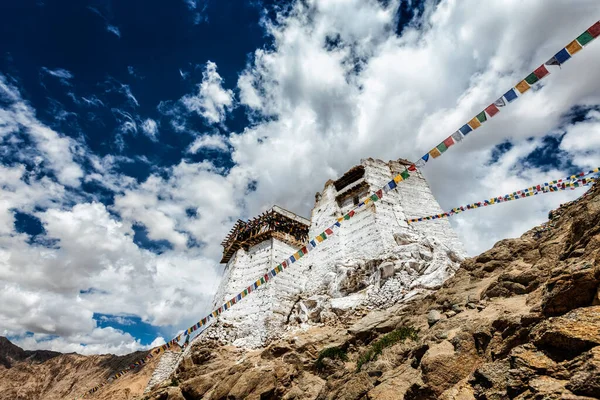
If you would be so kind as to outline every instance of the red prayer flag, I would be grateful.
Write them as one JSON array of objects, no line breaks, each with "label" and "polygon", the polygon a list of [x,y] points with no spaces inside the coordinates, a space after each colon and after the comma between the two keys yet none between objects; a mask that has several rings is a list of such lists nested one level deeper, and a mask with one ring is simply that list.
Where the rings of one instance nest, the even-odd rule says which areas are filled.
[{"label": "red prayer flag", "polygon": [[498,107],[494,104],[492,104],[486,108],[485,111],[490,117],[492,117],[498,113],[499,111]]},{"label": "red prayer flag", "polygon": [[454,141],[452,137],[451,136],[449,137],[443,141],[444,145],[449,148],[450,146],[454,145]]},{"label": "red prayer flag", "polygon": [[354,216],[355,213],[354,210],[352,210],[347,214],[351,217]]},{"label": "red prayer flag", "polygon": [[415,164],[412,164],[412,165],[408,167],[408,170],[412,172],[414,172],[418,169],[417,168]]},{"label": "red prayer flag", "polygon": [[333,235],[333,231],[329,228],[328,227],[325,231],[326,234],[329,235]]},{"label": "red prayer flag", "polygon": [[380,199],[383,197],[383,192],[381,189],[377,191],[376,194]]},{"label": "red prayer flag", "polygon": [[595,38],[599,36],[600,36],[600,21],[598,21],[588,29],[588,32]]},{"label": "red prayer flag", "polygon": [[548,74],[549,74],[549,72],[545,66],[546,65],[542,65],[534,71],[535,76],[539,79],[541,79]]}]

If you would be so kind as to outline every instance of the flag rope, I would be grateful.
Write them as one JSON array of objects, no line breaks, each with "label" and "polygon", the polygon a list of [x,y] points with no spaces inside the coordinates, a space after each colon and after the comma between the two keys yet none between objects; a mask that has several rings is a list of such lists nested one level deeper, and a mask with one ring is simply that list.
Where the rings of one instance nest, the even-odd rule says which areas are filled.
[{"label": "flag rope", "polygon": [[[543,64],[502,96],[494,103],[486,108],[466,124],[421,158],[414,164],[410,165],[408,169],[397,175],[383,187],[366,198],[347,214],[340,218],[332,225],[307,243],[304,247],[292,255],[231,299],[167,343],[150,351],[146,357],[132,364],[128,368],[118,372],[99,385],[85,392],[79,399],[96,392],[102,387],[113,382],[139,366],[142,366],[156,356],[179,343],[184,336],[188,336],[203,326],[206,327],[209,323],[259,287],[267,284],[269,280],[285,270],[290,265],[314,249],[330,236],[334,234],[334,229],[339,228],[343,221],[348,220],[363,209],[368,203],[379,201],[388,190],[393,190],[402,181],[411,177],[409,172],[414,172],[431,158],[437,158],[451,146],[463,140],[468,133],[477,128],[487,121],[486,112],[491,118],[500,111],[498,107],[502,107],[520,97],[515,90],[523,95],[531,86],[550,73]],[[545,63],[547,65],[561,65],[573,55],[600,35],[600,20],[587,30]]]},{"label": "flag rope", "polygon": [[479,208],[533,196],[540,194],[561,191],[569,188],[573,190],[576,188],[589,185],[596,181],[598,177],[592,177],[586,178],[584,177],[598,173],[600,169],[597,168],[586,173],[582,172],[564,179],[555,180],[516,191],[512,193],[484,200],[480,202],[473,203],[453,208],[449,211],[437,214],[417,218],[407,219],[407,223],[411,224],[419,222],[435,220],[443,218],[447,218],[463,212]]}]

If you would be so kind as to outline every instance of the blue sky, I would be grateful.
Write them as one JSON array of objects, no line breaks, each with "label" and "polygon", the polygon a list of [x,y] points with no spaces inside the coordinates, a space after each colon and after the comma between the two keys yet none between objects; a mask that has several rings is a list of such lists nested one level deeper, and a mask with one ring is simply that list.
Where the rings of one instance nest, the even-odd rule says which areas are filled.
[{"label": "blue sky", "polygon": [[[157,343],[204,316],[221,275],[219,243],[236,219],[250,217],[275,204],[309,216],[314,196],[327,179],[335,178],[365,157],[415,159],[445,138],[597,20],[595,0],[584,0],[575,8],[569,1],[490,4],[469,0],[463,2],[390,0],[228,1],[198,0],[148,1],[74,1],[27,0],[0,4],[0,288],[0,332],[27,348],[49,347],[61,351],[125,353]],[[442,207],[449,208],[600,165],[600,72],[593,68],[600,58],[600,46],[594,42],[570,61],[474,134],[423,170]],[[519,235],[544,219],[549,209],[577,194],[565,193],[463,214],[452,222],[471,254],[477,254],[502,238]]]}]

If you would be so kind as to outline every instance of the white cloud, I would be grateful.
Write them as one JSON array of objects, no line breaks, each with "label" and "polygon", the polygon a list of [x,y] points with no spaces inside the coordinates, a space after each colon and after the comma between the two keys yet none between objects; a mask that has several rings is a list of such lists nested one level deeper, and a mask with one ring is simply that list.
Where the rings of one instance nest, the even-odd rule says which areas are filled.
[{"label": "white cloud", "polygon": [[234,96],[233,91],[222,87],[223,80],[217,71],[217,65],[209,60],[203,73],[203,79],[201,83],[198,87],[199,90],[197,95],[186,95],[181,100],[188,111],[197,113],[203,117],[211,124],[223,122],[226,116],[226,113],[232,110],[234,106]]},{"label": "white cloud", "polygon": [[158,133],[158,125],[156,121],[152,119],[148,118],[143,122],[141,126],[143,131],[151,140],[156,141],[159,139],[157,137]]},{"label": "white cloud", "polygon": [[227,138],[218,134],[213,134],[211,135],[205,135],[197,138],[189,147],[187,151],[189,153],[194,154],[203,149],[225,151],[229,150]]},{"label": "white cloud", "polygon": [[27,103],[22,100],[18,91],[7,82],[4,76],[0,75],[0,97],[6,98],[10,103],[4,109],[0,110],[0,137],[12,134],[16,134],[22,129],[28,133],[49,166],[55,172],[60,183],[76,187],[80,185],[80,181],[83,176],[83,171],[75,160],[78,144],[70,138],[63,136],[41,123],[35,116],[35,112]]}]

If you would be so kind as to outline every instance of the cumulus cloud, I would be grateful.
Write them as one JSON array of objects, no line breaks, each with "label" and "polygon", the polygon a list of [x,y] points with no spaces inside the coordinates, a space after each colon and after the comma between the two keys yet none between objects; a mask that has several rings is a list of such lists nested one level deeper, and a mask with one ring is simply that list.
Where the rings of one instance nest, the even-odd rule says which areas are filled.
[{"label": "cumulus cloud", "polygon": [[198,94],[194,95],[186,95],[181,100],[188,111],[197,113],[206,119],[209,124],[219,123],[224,121],[227,113],[233,109],[234,105],[234,95],[233,91],[222,87],[223,80],[217,71],[217,65],[209,60],[203,73],[203,79],[200,85],[198,85]]}]

